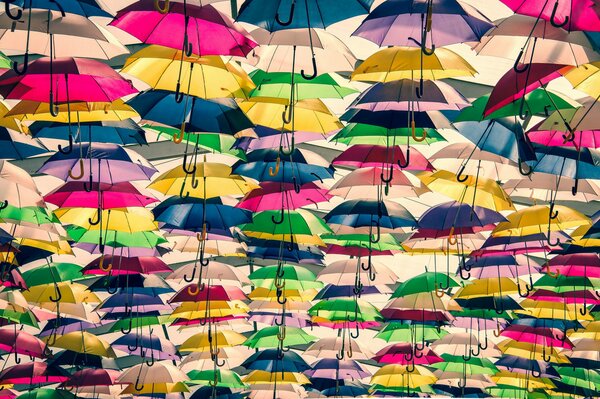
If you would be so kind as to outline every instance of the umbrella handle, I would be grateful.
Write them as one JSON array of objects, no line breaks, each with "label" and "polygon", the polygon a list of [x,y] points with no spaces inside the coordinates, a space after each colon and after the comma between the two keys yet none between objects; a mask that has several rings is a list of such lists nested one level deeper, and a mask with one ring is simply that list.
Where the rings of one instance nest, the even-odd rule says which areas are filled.
[{"label": "umbrella handle", "polygon": [[282,26],[288,26],[292,23],[294,15],[295,9],[295,0],[292,0],[289,16],[287,21],[282,21],[279,14],[279,11],[276,12],[275,19],[278,24]]},{"label": "umbrella handle", "polygon": [[487,334],[484,334],[485,342],[484,340],[485,344],[483,345],[482,346],[480,342],[478,345],[478,348],[481,350],[486,350],[488,347],[489,343],[488,339]]},{"label": "umbrella handle", "polygon": [[546,267],[546,274],[551,277],[556,279],[557,278],[558,278],[561,273],[560,274],[560,270],[557,269],[556,272],[552,272],[548,266],[544,266]]},{"label": "umbrella handle", "polygon": [[381,172],[380,177],[382,183],[390,183],[393,179],[394,170],[391,166],[389,170],[390,172],[388,176],[389,177],[385,177],[383,172]]},{"label": "umbrella handle", "polygon": [[170,0],[165,0],[164,3],[164,8],[161,8],[160,5],[160,0],[154,0],[154,9],[162,14],[167,14],[169,11]]},{"label": "umbrella handle", "polygon": [[578,187],[579,179],[577,178],[575,178],[573,187],[572,187],[571,191],[573,196],[576,196],[578,192]]},{"label": "umbrella handle", "polygon": [[457,181],[462,183],[468,180],[469,176],[467,175],[462,176],[466,167],[466,164],[462,164],[460,168],[456,175],[456,179]]},{"label": "umbrella handle", "polygon": [[285,319],[284,321],[285,315],[282,314],[281,319],[282,320],[279,320],[276,318],[273,320],[275,325],[280,326],[284,325]]},{"label": "umbrella handle", "polygon": [[531,291],[527,288],[529,287],[525,287],[526,290],[525,293],[522,293],[521,290],[521,286],[519,282],[517,285],[518,289],[518,293],[520,297],[525,298],[527,298],[530,292]]},{"label": "umbrella handle", "polygon": [[192,175],[196,173],[197,169],[197,166],[194,162],[191,167],[188,167],[187,156],[188,154],[186,153],[188,152],[184,153],[183,158],[182,167],[184,171],[187,175]]},{"label": "umbrella handle", "polygon": [[186,122],[184,120],[181,125],[179,133],[174,133],[172,139],[174,143],[178,144],[182,142],[184,138],[186,126]]},{"label": "umbrella handle", "polygon": [[280,164],[281,160],[280,156],[278,155],[276,160],[276,164],[274,170],[273,167],[269,167],[269,175],[272,177],[276,176],[279,172],[280,168]]},{"label": "umbrella handle", "polygon": [[554,220],[555,219],[558,217],[559,212],[557,209],[556,211],[554,210],[555,206],[555,202],[551,202],[549,208],[549,215],[550,219]]},{"label": "umbrella handle", "polygon": [[282,224],[284,220],[284,211],[286,211],[282,208],[281,207],[281,211],[280,215],[281,215],[279,219],[276,219],[275,215],[272,215],[271,218],[273,223],[277,225]]},{"label": "umbrella handle", "polygon": [[563,137],[565,143],[568,142],[572,142],[576,139],[575,138],[574,130],[566,120],[563,120],[563,123],[568,131]]},{"label": "umbrella handle", "polygon": [[68,150],[63,149],[62,145],[59,144],[57,148],[60,153],[66,155],[71,153],[73,149],[73,138],[71,134],[69,134],[68,139],[69,143]]},{"label": "umbrella handle", "polygon": [[533,172],[533,168],[528,165],[528,170],[524,170],[523,167],[524,162],[519,159],[518,161],[518,165],[519,171],[522,176],[528,176],[532,174]]},{"label": "umbrella handle", "polygon": [[[12,67],[15,73],[20,76],[26,74],[28,67],[28,62],[29,54],[25,53],[23,57],[23,63],[21,67],[19,67],[19,65],[17,61],[13,61],[13,65]],[[8,7],[8,3],[5,3],[7,7]],[[7,15],[9,15],[10,16],[11,15],[7,13]]]},{"label": "umbrella handle", "polygon": [[371,231],[374,226],[376,229],[376,235],[374,236],[371,234],[369,234],[369,239],[370,243],[375,244],[379,242],[381,237],[381,229],[380,222],[378,221],[371,220]]},{"label": "umbrella handle", "polygon": [[403,169],[409,166],[410,160],[410,147],[408,147],[405,159],[405,163],[401,164],[399,160],[397,162],[398,166]]},{"label": "umbrella handle", "polygon": [[68,175],[71,179],[75,180],[79,180],[83,177],[84,173],[84,164],[83,159],[80,158],[78,164],[79,162],[79,167],[80,173],[76,175],[73,172],[74,167],[73,167],[69,170]]},{"label": "umbrella handle", "polygon": [[412,362],[407,365],[406,366],[406,371],[409,373],[411,373],[415,371],[415,366],[414,362]]},{"label": "umbrella handle", "polygon": [[185,17],[185,30],[183,44],[183,51],[186,57],[191,57],[193,53],[193,47],[192,43],[189,42],[189,38],[188,36],[187,29],[189,22],[189,17],[187,14]]},{"label": "umbrella handle", "polygon": [[306,75],[304,69],[301,70],[301,75],[304,79],[308,80],[312,80],[315,79],[318,74],[317,65],[316,60],[314,55],[313,54],[312,61],[313,71],[312,75]]},{"label": "umbrella handle", "polygon": [[189,287],[188,285],[187,291],[189,295],[194,296],[198,295],[200,292],[200,287],[197,285],[195,285],[195,290],[194,287],[193,289],[194,285],[190,285]]},{"label": "umbrella handle", "polygon": [[552,26],[556,27],[557,28],[561,28],[568,24],[569,20],[569,16],[565,16],[565,18],[563,22],[557,22],[555,18],[556,18],[556,14],[558,9],[559,3],[559,1],[557,0],[554,5],[552,13],[549,20]]},{"label": "umbrella handle", "polygon": [[293,132],[292,135],[289,147],[287,148],[289,149],[284,149],[281,145],[279,151],[282,155],[287,156],[288,156],[292,155],[295,150],[295,138]]},{"label": "umbrella handle", "polygon": [[89,218],[88,219],[88,223],[93,226],[100,224],[101,218],[102,209],[99,207],[98,206],[95,220],[94,221],[91,217]]},{"label": "umbrella handle", "polygon": [[547,236],[547,240],[546,240],[549,246],[558,246],[560,243],[560,241],[557,237],[556,241],[552,242],[551,237],[551,226],[549,222],[548,227]]},{"label": "umbrella handle", "polygon": [[129,319],[129,325],[127,329],[121,327],[121,332],[124,336],[125,335],[129,334],[132,330],[132,321],[131,317],[132,313],[130,309],[128,313]]},{"label": "umbrella handle", "polygon": [[441,288],[436,288],[435,290],[435,294],[438,298],[442,298],[445,294],[445,291]]},{"label": "umbrella handle", "polygon": [[423,97],[424,93],[424,80],[422,77],[419,82],[419,86],[415,88],[415,93],[417,98],[421,99]]},{"label": "umbrella handle", "polygon": [[420,137],[416,135],[416,129],[415,122],[413,119],[411,122],[411,135],[414,141],[415,140],[417,142],[423,142],[427,137],[427,132],[424,128]]},{"label": "umbrella handle", "polygon": [[520,74],[525,72],[530,68],[530,64],[524,64],[523,68],[519,67],[519,64],[524,54],[525,49],[523,48],[522,48],[519,53],[513,65],[513,69],[515,72]]},{"label": "umbrella handle", "polygon": [[496,329],[493,330],[493,333],[495,337],[500,337],[500,336],[502,332],[501,328],[499,323],[497,321],[497,325]]},{"label": "umbrella handle", "polygon": [[277,298],[277,302],[282,305],[285,305],[283,304],[287,303],[287,298],[283,295],[278,295]]},{"label": "umbrella handle", "polygon": [[354,339],[357,339],[359,337],[360,333],[358,326],[358,323],[356,323],[355,326],[355,333],[353,332],[349,332],[350,337]]},{"label": "umbrella handle", "polygon": [[104,265],[105,257],[103,254],[100,259],[98,267],[99,267],[99,269],[105,272],[109,272],[112,270],[113,264],[111,263],[107,264],[109,265],[105,267]]},{"label": "umbrella handle", "polygon": [[284,123],[285,124],[289,124],[292,122],[293,104],[289,103],[291,104],[285,106],[284,111],[282,111],[282,120]]},{"label": "umbrella handle", "polygon": [[186,282],[192,282],[195,278],[196,271],[197,267],[196,269],[195,265],[192,274],[192,275],[188,280],[187,274],[184,274],[183,279]]},{"label": "umbrella handle", "polygon": [[8,200],[3,200],[5,201],[0,202],[0,210],[6,209],[8,206],[9,205]]},{"label": "umbrella handle", "polygon": [[12,9],[10,8],[10,4],[15,2],[17,0],[4,0],[5,6],[5,13],[11,20],[16,21],[20,20],[22,16],[23,10],[19,8],[16,13],[17,14],[12,14]]},{"label": "umbrella handle", "polygon": [[450,230],[447,240],[449,245],[457,245],[457,239],[454,235],[454,231],[455,229],[453,226]]},{"label": "umbrella handle", "polygon": [[462,357],[465,362],[470,360],[472,356],[472,352],[470,351],[469,350],[468,355],[462,355]]},{"label": "umbrella handle", "polygon": [[[462,267],[459,268],[459,273],[460,277],[462,280],[466,280],[470,279],[471,276],[470,271],[467,270]],[[463,274],[463,269],[467,274],[465,277]]]},{"label": "umbrella handle", "polygon": [[19,357],[16,349],[15,347],[14,358],[14,363],[18,365],[19,364],[21,363],[21,359]]},{"label": "umbrella handle", "polygon": [[531,376],[535,378],[539,378],[541,375],[541,371],[537,371],[533,369],[530,370],[530,372]]},{"label": "umbrella handle", "polygon": [[50,301],[54,303],[58,303],[62,298],[62,293],[60,289],[56,284],[55,286],[56,298],[55,298],[51,296],[49,297]]}]

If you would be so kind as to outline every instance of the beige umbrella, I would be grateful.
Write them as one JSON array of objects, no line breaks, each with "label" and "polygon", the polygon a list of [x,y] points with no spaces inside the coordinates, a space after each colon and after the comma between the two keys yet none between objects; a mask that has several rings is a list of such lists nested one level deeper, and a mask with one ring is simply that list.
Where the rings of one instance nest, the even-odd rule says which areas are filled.
[{"label": "beige umbrella", "polygon": [[[479,345],[479,341],[475,335],[468,332],[458,332],[449,334],[434,342],[430,346],[436,353],[445,354],[456,356],[471,356],[474,349]],[[497,346],[489,342],[487,349],[482,349],[478,356],[479,357],[497,357],[501,355],[501,353]]]},{"label": "beige umbrella", "polygon": [[156,362],[150,368],[145,362],[133,366],[125,371],[118,377],[117,382],[124,384],[143,384],[168,383],[175,383],[187,381],[189,378],[184,372],[180,370],[169,361],[165,360],[165,361]]},{"label": "beige umbrella", "polygon": [[587,179],[580,179],[578,183],[578,189],[577,193],[574,197],[571,190],[575,183],[575,179],[564,176],[535,172],[535,174],[519,179],[511,179],[505,182],[502,186],[510,197],[522,197],[532,199],[535,203],[535,200],[548,201],[552,201],[555,195],[558,201],[564,200],[582,202],[590,202],[600,199],[600,187],[595,181]]},{"label": "beige umbrella", "polygon": [[[329,337],[327,338],[322,338],[308,347],[304,353],[304,355],[311,356],[318,358],[335,358],[342,348],[343,341],[342,337]],[[361,347],[356,340],[346,340],[344,344],[347,351],[351,349],[352,353],[352,359],[357,360],[366,360],[372,358],[374,355],[371,350],[365,347]]]},{"label": "beige umbrella", "polygon": [[253,384],[251,390],[249,391],[248,398],[253,399],[272,399],[274,395],[273,393],[276,388],[276,395],[277,399],[298,399],[307,397],[307,391],[299,384],[283,384],[279,383],[277,384]]},{"label": "beige umbrella", "polygon": [[[250,355],[254,353],[254,350],[248,347],[241,345],[233,347],[220,347],[219,360],[225,360],[226,362],[224,368],[230,369],[240,366]],[[187,355],[181,363],[180,366],[183,371],[188,372],[192,370],[206,370],[214,368],[214,361],[211,357],[210,350],[199,352],[193,352]]]},{"label": "beige umbrella", "polygon": [[[326,266],[318,275],[318,280],[328,284],[332,284],[338,286],[349,286],[355,284],[355,277],[356,273],[360,273],[360,257],[358,260],[354,259],[342,260],[334,262]],[[376,276],[372,282],[369,278],[364,278],[363,285],[370,286],[383,285],[387,284],[391,285],[396,283],[398,279],[397,275],[385,265],[381,263],[373,261],[371,264],[372,272]]]},{"label": "beige umbrella", "polygon": [[[219,256],[246,257],[247,244],[234,241],[216,240],[208,239],[204,241],[204,250],[206,254]],[[176,251],[187,253],[197,253],[199,244],[196,235],[168,235],[167,233],[166,238],[171,244],[171,248]]]},{"label": "beige umbrella", "polygon": [[[347,199],[368,199],[375,198],[381,194],[381,173],[384,171],[379,167],[368,167],[355,170],[338,180],[327,193]],[[417,197],[429,191],[420,181],[412,182],[407,173],[399,169],[393,174],[392,179],[388,188],[387,197],[392,198]]]},{"label": "beige umbrella", "polygon": [[[203,267],[202,273],[203,280],[207,281],[211,280],[211,284],[232,284],[237,286],[246,285],[250,285],[250,281],[246,275],[241,270],[227,264],[215,261],[211,261],[208,265]],[[173,280],[178,280],[182,279],[187,275],[189,279],[195,268],[200,267],[192,262],[181,267],[168,275],[166,279]]]},{"label": "beige umbrella", "polygon": [[[309,36],[306,29],[291,29],[281,30],[271,33],[262,29],[251,31],[251,35],[260,46],[254,49],[252,55],[248,55],[248,61],[255,67],[270,72],[290,72],[292,67],[293,46],[296,46],[296,55],[295,70],[311,71],[313,67]],[[319,73],[347,71],[352,71],[357,62],[356,58],[342,40],[323,30],[310,29],[316,61],[319,68]]]}]

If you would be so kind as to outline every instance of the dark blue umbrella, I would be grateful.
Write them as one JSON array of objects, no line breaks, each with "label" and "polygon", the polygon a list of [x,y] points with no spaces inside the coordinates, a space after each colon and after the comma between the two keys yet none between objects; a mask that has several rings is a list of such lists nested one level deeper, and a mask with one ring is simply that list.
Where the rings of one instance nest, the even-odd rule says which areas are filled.
[{"label": "dark blue umbrella", "polygon": [[80,139],[84,142],[111,143],[123,145],[132,144],[147,144],[145,133],[132,119],[127,119],[122,121],[105,121],[80,123],[77,127],[63,123],[42,121],[33,123],[29,128],[33,137],[66,140],[68,140],[73,131],[78,129]]},{"label": "dark blue umbrella", "polygon": [[452,228],[481,227],[499,223],[507,220],[499,213],[489,209],[476,206],[472,207],[468,204],[452,201],[432,207],[423,213],[418,222],[418,227],[421,228],[435,230],[447,230]]},{"label": "dark blue umbrella", "polygon": [[267,371],[271,373],[280,372],[296,372],[300,373],[310,369],[311,367],[296,353],[292,351],[283,352],[283,358],[280,359],[281,351],[277,349],[265,349],[252,354],[240,365],[249,370],[258,370]]},{"label": "dark blue umbrella", "polygon": [[7,232],[3,229],[0,228],[0,245],[3,245],[8,243],[14,240],[14,237]]},{"label": "dark blue umbrella", "polygon": [[203,220],[207,223],[207,230],[212,233],[213,229],[222,230],[228,230],[232,227],[252,221],[252,212],[246,210],[223,204],[221,198],[207,199],[171,197],[160,204],[153,209],[153,213],[156,221],[164,223],[163,228],[170,229],[179,229],[199,232],[203,230]]},{"label": "dark blue umbrella", "polygon": [[13,0],[9,2],[2,0],[7,8],[9,4],[13,5],[10,10],[10,15],[17,16],[19,11],[13,7],[16,6],[22,8],[45,9],[47,10],[58,11],[64,14],[67,13],[81,15],[87,17],[97,16],[104,17],[112,17],[112,15],[103,9],[96,0]]},{"label": "dark blue umbrella", "polygon": [[337,206],[324,216],[324,220],[329,224],[334,224],[355,227],[367,227],[372,226],[378,228],[393,229],[416,226],[416,221],[410,212],[405,208],[399,204],[389,201],[361,200],[348,200]]},{"label": "dark blue umbrella", "polygon": [[49,152],[49,150],[39,141],[21,133],[9,130],[4,127],[0,127],[0,159],[16,160],[20,160]]},{"label": "dark blue umbrella", "polygon": [[[356,287],[354,285],[346,286],[337,286],[330,284],[319,291],[319,293],[315,296],[314,300],[318,300],[334,298],[350,297],[354,297],[356,295],[354,291]],[[382,293],[377,286],[363,286],[362,288],[361,295],[376,294]]]},{"label": "dark blue umbrella", "polygon": [[[166,293],[175,292],[172,288],[158,277],[152,277],[139,274],[122,274],[114,275],[115,274],[102,276],[89,285],[89,291],[103,291],[107,290],[114,291],[119,290],[122,292],[126,292],[152,295],[154,296]],[[152,284],[149,288],[145,285]]]},{"label": "dark blue umbrella", "polygon": [[316,247],[298,246],[295,242],[290,248],[288,243],[284,243],[281,252],[282,242],[280,241],[251,238],[247,242],[248,247],[247,251],[248,257],[271,260],[282,260],[285,262],[289,262],[303,264],[310,264],[323,265],[324,253]]},{"label": "dark blue umbrella", "polygon": [[416,112],[412,113],[408,111],[380,111],[376,112],[362,109],[352,108],[345,112],[340,119],[349,123],[359,123],[377,126],[389,129],[408,128],[413,120],[417,128],[452,128],[450,122],[438,111]]},{"label": "dark blue umbrella", "polygon": [[228,134],[232,135],[242,130],[252,128],[253,124],[239,107],[233,98],[223,98],[207,100],[191,96],[191,101],[178,103],[175,99],[176,95],[172,92],[157,90],[151,90],[139,94],[128,102],[140,115],[144,121],[154,122],[179,129],[183,121],[187,121],[186,126],[186,132],[208,132]]},{"label": "dark blue umbrella", "polygon": [[282,154],[278,150],[270,149],[262,149],[250,152],[247,156],[247,162],[239,161],[234,164],[232,168],[234,173],[252,178],[260,182],[267,181],[294,183],[299,187],[310,182],[333,178],[335,169],[331,166],[326,161],[310,151],[296,149],[289,155]]},{"label": "dark blue umbrella", "polygon": [[247,394],[243,393],[234,393],[231,388],[223,387],[217,387],[203,386],[198,389],[191,394],[190,399],[242,399],[247,397]]},{"label": "dark blue umbrella", "polygon": [[[546,173],[561,176],[577,179],[600,179],[600,151],[592,148],[583,148],[546,146],[534,143],[533,147],[536,153],[537,161],[528,161],[526,162],[533,171]],[[577,191],[577,182],[573,189],[575,195]]]},{"label": "dark blue umbrella", "polygon": [[334,387],[325,389],[320,393],[327,397],[355,397],[364,396],[369,394],[368,388],[359,383],[349,383],[346,385],[342,385],[338,387]]},{"label": "dark blue umbrella", "polygon": [[497,367],[506,369],[509,371],[517,371],[521,370],[526,371],[533,371],[537,373],[541,373],[540,377],[545,378],[558,378],[560,377],[557,371],[548,363],[536,360],[519,357],[516,356],[504,355],[499,360],[494,363]]},{"label": "dark blue umbrella", "polygon": [[240,9],[237,20],[255,25],[272,32],[285,29],[314,28],[325,28],[335,23],[358,15],[367,14],[374,0],[348,0],[342,1],[320,0],[249,0],[244,2]]}]

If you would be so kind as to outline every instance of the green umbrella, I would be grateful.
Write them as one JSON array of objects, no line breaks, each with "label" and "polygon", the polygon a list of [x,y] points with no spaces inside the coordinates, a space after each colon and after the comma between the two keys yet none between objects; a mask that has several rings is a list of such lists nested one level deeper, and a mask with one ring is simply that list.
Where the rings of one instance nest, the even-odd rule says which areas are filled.
[{"label": "green umbrella", "polygon": [[428,366],[445,372],[464,373],[467,375],[475,375],[479,374],[492,375],[499,371],[497,367],[493,363],[493,362],[486,358],[471,357],[469,360],[465,361],[462,356],[457,356],[446,354],[441,355],[445,362],[436,363]]},{"label": "green umbrella", "polygon": [[[242,160],[246,160],[246,156],[243,150],[232,148],[236,141],[235,136],[213,132],[190,132],[184,134],[183,140],[188,142],[191,146],[197,143],[199,148],[203,148],[209,151],[233,156]],[[159,135],[164,134],[172,138],[174,134],[179,135],[181,130],[169,126],[147,125],[142,126],[149,130],[153,130],[159,133]]]},{"label": "green umbrella", "polygon": [[[295,100],[332,98],[343,98],[351,94],[359,92],[358,90],[348,87],[341,86],[336,80],[333,74],[327,73],[318,76],[311,80],[304,79],[301,74],[294,74],[293,79]],[[290,97],[290,92],[292,81],[292,77],[290,73],[284,72],[266,72],[261,70],[257,70],[250,73],[250,76],[257,87],[251,91],[250,97],[263,97],[287,99]]]},{"label": "green umbrella", "polygon": [[294,235],[315,235],[327,233],[331,233],[329,226],[320,218],[308,211],[302,210],[284,212],[283,222],[278,224],[274,223],[272,218],[279,219],[281,212],[278,210],[268,210],[256,213],[253,217],[253,222],[241,226],[242,231],[257,238],[270,238],[268,237],[262,237],[260,233],[264,233],[271,236],[274,235],[279,236],[283,240],[289,240],[290,234]]},{"label": "green umbrella", "polygon": [[52,388],[37,388],[39,389],[30,390],[16,397],[19,399],[75,399],[78,397],[76,395],[68,391],[63,389]]},{"label": "green umbrella", "polygon": [[415,128],[415,136],[420,137],[424,137],[424,132],[426,132],[426,138],[422,142],[418,142],[412,139],[412,130],[408,128],[387,129],[383,127],[365,124],[355,123],[349,123],[333,136],[331,140],[337,142],[349,145],[363,144],[380,145],[405,145],[409,143],[412,145],[429,145],[437,142],[446,141],[442,135],[436,129],[422,128]]},{"label": "green umbrella", "polygon": [[484,319],[503,319],[507,320],[509,319],[513,319],[512,313],[508,313],[508,312],[504,310],[499,314],[495,309],[472,309],[464,308],[460,311],[449,311],[455,317],[479,318]]},{"label": "green umbrella", "polygon": [[84,277],[81,272],[82,267],[76,264],[53,262],[47,265],[43,265],[33,268],[22,273],[22,276],[28,287],[46,284],[51,284],[66,281],[73,281],[83,279]]},{"label": "green umbrella", "polygon": [[529,392],[527,389],[504,385],[497,385],[499,386],[486,388],[489,393],[495,397],[510,399],[518,398],[531,399],[548,399],[550,396],[546,394],[543,390],[534,390],[533,392]]},{"label": "green umbrella", "polygon": [[0,69],[12,69],[12,62],[4,53],[0,52]]},{"label": "green umbrella", "polygon": [[223,387],[235,389],[242,389],[247,387],[242,381],[239,375],[235,371],[218,369],[216,370],[193,370],[187,373],[189,379],[188,383],[190,384],[207,385],[215,380],[216,376],[216,387]]},{"label": "green umbrella", "polygon": [[590,279],[586,277],[581,277],[575,276],[575,277],[560,275],[555,278],[545,274],[541,278],[536,281],[533,286],[535,290],[541,288],[551,290],[556,293],[563,293],[582,290],[587,290],[593,288],[598,288],[598,284],[596,284]]},{"label": "green umbrella", "polygon": [[128,329],[131,321],[131,328],[134,329],[141,327],[157,325],[161,325],[167,323],[170,317],[168,314],[163,316],[140,316],[128,318],[122,318],[111,325],[107,333],[121,331],[121,329]]},{"label": "green umbrella", "polygon": [[[134,233],[120,232],[110,230],[102,232],[103,241],[105,245],[113,247],[134,247],[153,248],[160,244],[168,242],[167,240],[154,232],[136,232]],[[68,226],[66,229],[70,237],[75,241],[79,243],[88,243],[95,244],[99,242],[100,238],[100,230],[86,230],[85,228],[74,226]]]},{"label": "green umbrella", "polygon": [[424,292],[431,292],[441,287],[439,286],[448,287],[458,287],[461,285],[446,274],[439,272],[426,272],[407,280],[399,285],[392,295],[392,298],[396,298]]},{"label": "green umbrella", "polygon": [[565,384],[593,391],[600,391],[600,374],[598,371],[591,369],[555,366],[555,370],[561,375],[561,381]]},{"label": "green umbrella", "polygon": [[322,318],[334,322],[344,322],[350,319],[357,322],[378,321],[384,320],[378,310],[371,304],[363,300],[358,300],[347,298],[338,298],[336,299],[322,300],[310,308],[308,312],[311,316]]},{"label": "green umbrella", "polygon": [[[555,106],[562,110],[578,108],[580,104],[560,94],[542,89],[537,89],[532,91],[525,96],[525,102],[523,106],[523,112],[527,111],[529,115],[547,115],[556,110]],[[489,99],[489,95],[485,95],[473,101],[472,105],[463,109],[453,122],[472,121],[482,121],[485,119],[496,119],[506,117],[520,115],[520,100],[515,101],[494,112],[487,117],[483,116],[485,107]]]},{"label": "green umbrella", "polygon": [[[305,268],[298,266],[284,264],[281,269],[283,273],[283,277],[286,281],[286,289],[298,289],[302,290],[315,289],[319,289],[323,287],[323,282],[316,280],[316,275],[311,271]],[[266,266],[256,270],[248,276],[255,287],[258,287],[271,289],[274,285],[275,280],[279,278],[277,276],[278,268],[278,265]]]},{"label": "green umbrella", "polygon": [[[243,345],[253,348],[277,348],[280,344],[278,336],[280,332],[280,327],[276,326],[271,326],[262,329],[256,332],[245,341]],[[301,328],[289,326],[285,328],[285,336],[283,340],[283,346],[291,346],[309,344],[317,339],[317,338],[304,332]]]},{"label": "green umbrella", "polygon": [[379,332],[374,337],[382,339],[388,342],[403,342],[434,341],[448,334],[448,332],[444,330],[440,330],[439,333],[435,326],[423,324],[404,324],[397,322],[390,322]]},{"label": "green umbrella", "polygon": [[60,223],[59,219],[45,208],[32,206],[30,207],[25,207],[21,208],[13,206],[9,204],[6,208],[0,210],[0,221],[9,222],[25,222],[38,225],[54,223]]},{"label": "green umbrella", "polygon": [[23,324],[38,328],[38,324],[36,316],[29,310],[24,313],[20,311],[13,310],[13,309],[6,308],[4,309],[0,309],[0,319],[3,319],[12,322],[16,324]]},{"label": "green umbrella", "polygon": [[404,252],[401,242],[392,234],[382,234],[380,236],[380,240],[376,243],[370,243],[370,234],[343,234],[339,235],[331,234],[325,234],[321,236],[322,240],[327,244],[345,247],[359,247],[367,249],[369,248],[374,251],[397,251]]}]

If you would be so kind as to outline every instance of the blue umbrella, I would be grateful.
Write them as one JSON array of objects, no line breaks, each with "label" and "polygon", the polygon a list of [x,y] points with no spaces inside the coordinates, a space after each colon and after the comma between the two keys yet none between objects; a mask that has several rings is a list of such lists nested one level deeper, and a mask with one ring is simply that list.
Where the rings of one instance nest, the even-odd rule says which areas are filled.
[{"label": "blue umbrella", "polygon": [[[123,145],[132,144],[147,144],[145,133],[132,119],[127,119],[122,121],[105,121],[80,123],[77,127],[81,141],[86,142],[111,143]],[[74,127],[64,123],[40,121],[32,124],[29,128],[33,137],[66,140],[68,140]]]},{"label": "blue umbrella", "polygon": [[207,199],[171,197],[160,204],[153,209],[153,213],[156,221],[164,223],[163,228],[168,229],[181,229],[191,231],[199,232],[203,230],[203,221],[207,223],[207,230],[213,233],[213,229],[224,231],[238,225],[251,222],[252,218],[252,212],[246,210],[223,204],[220,198]]},{"label": "blue umbrella", "polygon": [[321,391],[322,394],[327,397],[354,397],[365,396],[369,394],[368,388],[357,382],[350,382],[344,385],[337,387],[328,388]]},{"label": "blue umbrella", "polygon": [[507,220],[499,213],[489,209],[476,206],[472,207],[468,204],[452,201],[432,207],[423,213],[418,222],[418,228],[437,230],[447,230],[453,228],[459,228],[472,227],[476,226],[481,227],[498,223]]},{"label": "blue umbrella", "polygon": [[239,107],[233,98],[224,98],[207,100],[195,97],[190,97],[192,101],[177,103],[175,94],[171,92],[158,90],[151,90],[139,94],[128,102],[140,115],[144,120],[179,129],[183,121],[187,121],[186,126],[186,132],[210,132],[228,134],[232,135],[242,130],[253,128],[253,124]]},{"label": "blue umbrella", "polygon": [[547,378],[555,378],[559,377],[558,372],[550,365],[548,363],[536,360],[507,355],[505,355],[493,364],[500,368],[505,368],[510,371],[514,369],[523,370],[530,370],[540,374],[540,377]]},{"label": "blue umbrella", "polygon": [[[198,389],[191,394],[190,399],[242,399],[247,397],[247,393],[234,393],[231,388],[223,387],[217,387],[203,386]],[[157,394],[153,394],[154,397]]]},{"label": "blue umbrella", "polygon": [[337,206],[324,216],[324,220],[329,224],[333,224],[354,227],[374,227],[380,232],[381,228],[388,229],[393,229],[416,226],[416,220],[408,210],[399,204],[389,201],[361,200],[348,200]]},{"label": "blue umbrella", "polygon": [[296,353],[292,351],[283,352],[283,358],[280,357],[282,353],[279,349],[265,349],[252,354],[240,365],[249,370],[258,370],[267,371],[272,373],[279,372],[295,372],[300,373],[310,369],[311,367]]},{"label": "blue umbrella", "polygon": [[3,245],[8,243],[14,240],[14,237],[7,232],[3,229],[0,228],[0,245]]},{"label": "blue umbrella", "polygon": [[[4,11],[9,14],[11,19],[19,20],[21,17],[22,10],[14,8],[14,6],[22,8],[43,9],[62,12],[63,16],[65,13],[81,15],[87,17],[97,16],[104,17],[112,17],[112,15],[103,9],[96,0],[61,0],[57,1],[49,0],[14,0],[10,1],[2,0],[6,7]],[[9,4],[13,5],[9,11]]]},{"label": "blue umbrella", "polygon": [[354,108],[351,108],[342,115],[340,119],[349,123],[359,123],[377,126],[389,129],[409,128],[413,119],[417,128],[452,128],[450,122],[438,111],[432,111],[416,112],[412,113],[408,111],[397,111],[393,110],[387,111],[373,111]]},{"label": "blue umbrella", "polygon": [[234,173],[252,178],[260,182],[267,181],[294,183],[299,191],[301,185],[310,182],[333,178],[335,169],[324,160],[309,151],[298,149],[294,149],[290,155],[281,154],[278,150],[270,149],[263,149],[250,152],[247,156],[247,162],[241,161],[236,162],[232,168]]},{"label": "blue umbrella", "polygon": [[290,262],[302,264],[310,264],[323,265],[324,255],[321,250],[316,247],[298,246],[296,242],[290,247],[289,242],[282,246],[282,241],[266,240],[254,238],[250,238],[247,242],[248,247],[247,251],[248,257],[271,260],[281,260],[285,262]]},{"label": "blue umbrella", "polygon": [[[536,144],[532,144],[538,161],[526,161],[533,171],[547,173],[560,176],[564,176],[575,179],[600,179],[600,151],[592,148],[582,148],[578,149],[569,147],[552,147]],[[576,194],[576,185],[574,189]]]},{"label": "blue umbrella", "polygon": [[[353,285],[346,286],[337,286],[329,284],[319,291],[319,293],[315,296],[314,300],[318,300],[334,298],[350,297],[354,297],[356,294],[354,290],[357,288]],[[380,294],[381,292],[377,286],[363,286],[362,288],[361,295],[376,294]]]},{"label": "blue umbrella", "polygon": [[50,152],[49,150],[39,141],[21,133],[9,130],[4,127],[0,127],[0,159],[19,160]]}]

